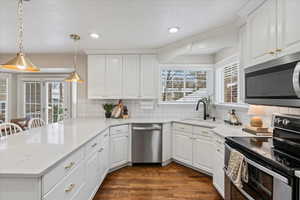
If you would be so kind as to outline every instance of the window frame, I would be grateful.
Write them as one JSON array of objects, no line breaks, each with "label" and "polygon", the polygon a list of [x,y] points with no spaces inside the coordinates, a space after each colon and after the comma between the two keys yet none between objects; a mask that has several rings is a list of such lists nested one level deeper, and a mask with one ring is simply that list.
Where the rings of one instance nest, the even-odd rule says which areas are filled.
[{"label": "window frame", "polygon": [[12,91],[11,84],[12,80],[10,79],[12,79],[11,74],[7,73],[1,73],[0,76],[1,79],[6,79],[7,89],[6,101],[5,116],[5,122],[8,122],[10,120],[11,116],[11,102],[10,104],[11,100]]},{"label": "window frame", "polygon": [[167,69],[174,70],[188,70],[195,71],[200,70],[198,71],[204,70],[202,71],[207,71],[207,76],[208,78],[206,84],[207,84],[207,88],[209,95],[210,96],[214,96],[214,65],[212,64],[160,64],[159,67],[159,81],[158,100],[158,104],[165,105],[193,105],[197,102],[191,102],[193,101],[187,102],[166,101],[162,101],[161,97],[161,93],[163,86],[162,87],[161,74],[161,70]]},{"label": "window frame", "polygon": [[[215,104],[218,105],[238,106],[245,107],[246,104],[243,102],[242,93],[242,89],[241,87],[243,86],[242,82],[242,78],[243,70],[241,69],[241,65],[239,57],[239,55],[233,55],[222,60],[215,64],[215,92],[216,96],[215,99]],[[238,86],[237,91],[238,95],[237,96],[237,102],[230,103],[228,102],[224,102],[224,71],[227,66],[238,64],[238,76],[237,74],[238,81],[237,79]]]}]

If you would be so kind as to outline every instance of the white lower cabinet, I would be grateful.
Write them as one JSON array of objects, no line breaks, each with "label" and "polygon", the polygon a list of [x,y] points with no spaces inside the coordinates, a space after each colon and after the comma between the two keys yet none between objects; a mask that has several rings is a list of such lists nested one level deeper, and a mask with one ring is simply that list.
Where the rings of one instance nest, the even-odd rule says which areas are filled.
[{"label": "white lower cabinet", "polygon": [[213,184],[218,191],[221,195],[223,198],[224,196],[224,175],[225,177],[224,170],[224,156],[225,150],[224,143],[225,143],[224,139],[218,136],[216,136],[214,140],[214,151],[212,155],[214,155],[213,170]]},{"label": "white lower cabinet", "polygon": [[193,139],[193,166],[195,166],[195,167],[211,173],[212,173],[213,161],[213,157],[210,155],[213,155],[213,147],[212,149],[213,144],[211,140],[211,138],[204,138],[198,137]]},{"label": "white lower cabinet", "polygon": [[115,168],[123,165],[127,163],[128,163],[128,161],[129,139],[128,132],[124,132],[126,133],[115,134],[117,135],[111,135],[110,150],[110,158],[111,164],[110,168]]},{"label": "white lower cabinet", "polygon": [[97,187],[97,183],[99,179],[98,176],[99,176],[98,169],[99,169],[98,164],[98,153],[96,152],[87,160],[86,165],[86,182],[87,188],[88,200],[93,198],[94,194],[98,188]]},{"label": "white lower cabinet", "polygon": [[174,129],[173,140],[173,157],[174,159],[209,173],[212,173],[213,162],[213,158],[211,156],[213,152],[213,143],[212,139],[213,133],[211,133],[209,129],[197,126],[178,124],[173,124]]},{"label": "white lower cabinet", "polygon": [[177,160],[184,163],[191,165],[192,165],[193,161],[193,142],[190,135],[188,134],[176,132],[174,134],[174,140],[173,145],[174,143],[173,153],[173,157]]}]

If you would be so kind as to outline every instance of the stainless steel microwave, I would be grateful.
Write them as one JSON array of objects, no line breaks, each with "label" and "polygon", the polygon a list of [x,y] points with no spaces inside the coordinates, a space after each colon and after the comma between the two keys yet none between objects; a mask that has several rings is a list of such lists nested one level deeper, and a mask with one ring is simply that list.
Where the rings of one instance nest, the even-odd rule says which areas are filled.
[{"label": "stainless steel microwave", "polygon": [[300,76],[300,52],[293,54],[289,55],[270,61],[251,67],[245,69],[245,102],[250,104],[265,105],[275,106],[292,107],[300,107],[300,87],[299,82]]}]

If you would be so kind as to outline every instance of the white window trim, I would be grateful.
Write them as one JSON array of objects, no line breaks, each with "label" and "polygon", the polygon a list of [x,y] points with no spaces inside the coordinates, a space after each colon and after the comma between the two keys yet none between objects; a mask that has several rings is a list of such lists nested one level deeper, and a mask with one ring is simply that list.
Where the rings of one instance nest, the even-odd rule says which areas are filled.
[{"label": "white window trim", "polygon": [[[239,54],[235,54],[222,60],[215,64],[215,90],[216,97],[215,100],[215,105],[227,106],[231,106],[239,107],[243,108],[249,106],[243,102],[242,91],[242,81],[241,76],[243,71],[240,64],[239,58]],[[223,90],[224,84],[224,68],[227,66],[235,64],[237,62],[239,63],[238,78],[238,85],[239,83],[238,92],[238,102],[236,103],[224,103],[224,88]]]},{"label": "white window trim", "polygon": [[[21,74],[17,76],[18,83],[17,90],[18,90],[17,94],[18,98],[17,105],[17,115],[20,116],[25,116],[24,103],[24,97],[23,82],[26,81],[40,81],[44,82],[49,81],[64,81],[68,76],[68,74],[33,74],[35,75],[29,74]],[[66,93],[68,93],[68,95],[66,97],[66,105],[68,110],[72,113],[72,107],[74,106],[71,102],[72,98],[72,94],[73,95],[71,91],[72,89],[72,83],[67,83]]]},{"label": "white window trim", "polygon": [[212,80],[210,80],[208,85],[211,87],[210,96],[214,97],[214,65],[212,64],[181,64],[175,63],[177,64],[160,64],[159,67],[159,80],[158,101],[158,105],[193,105],[196,103],[194,102],[167,102],[161,101],[161,92],[162,88],[161,75],[161,70],[165,69],[178,70],[203,70],[210,71]]},{"label": "white window trim", "polygon": [[0,74],[0,78],[8,79],[7,80],[7,97],[6,102],[7,100],[6,105],[6,121],[10,120],[12,115],[11,110],[12,112],[12,104],[10,103],[12,100],[12,75],[8,73],[2,73]]}]

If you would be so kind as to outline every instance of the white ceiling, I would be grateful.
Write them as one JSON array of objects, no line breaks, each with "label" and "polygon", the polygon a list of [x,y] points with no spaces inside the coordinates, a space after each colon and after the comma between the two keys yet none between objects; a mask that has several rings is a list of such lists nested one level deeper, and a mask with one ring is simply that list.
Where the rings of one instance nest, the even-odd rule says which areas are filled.
[{"label": "white ceiling", "polygon": [[[74,47],[72,41],[67,37],[71,33],[79,33],[82,38],[80,45],[82,49],[133,49],[158,48],[189,36],[212,29],[237,19],[237,11],[250,0],[32,0],[29,2],[25,2],[25,41],[24,43],[26,52],[68,52],[73,51]],[[0,13],[0,52],[16,52],[16,0],[1,0]],[[168,34],[168,28],[172,26],[178,26],[182,29],[176,34]],[[90,32],[96,32],[100,34],[100,37],[97,41],[88,37]]]}]

